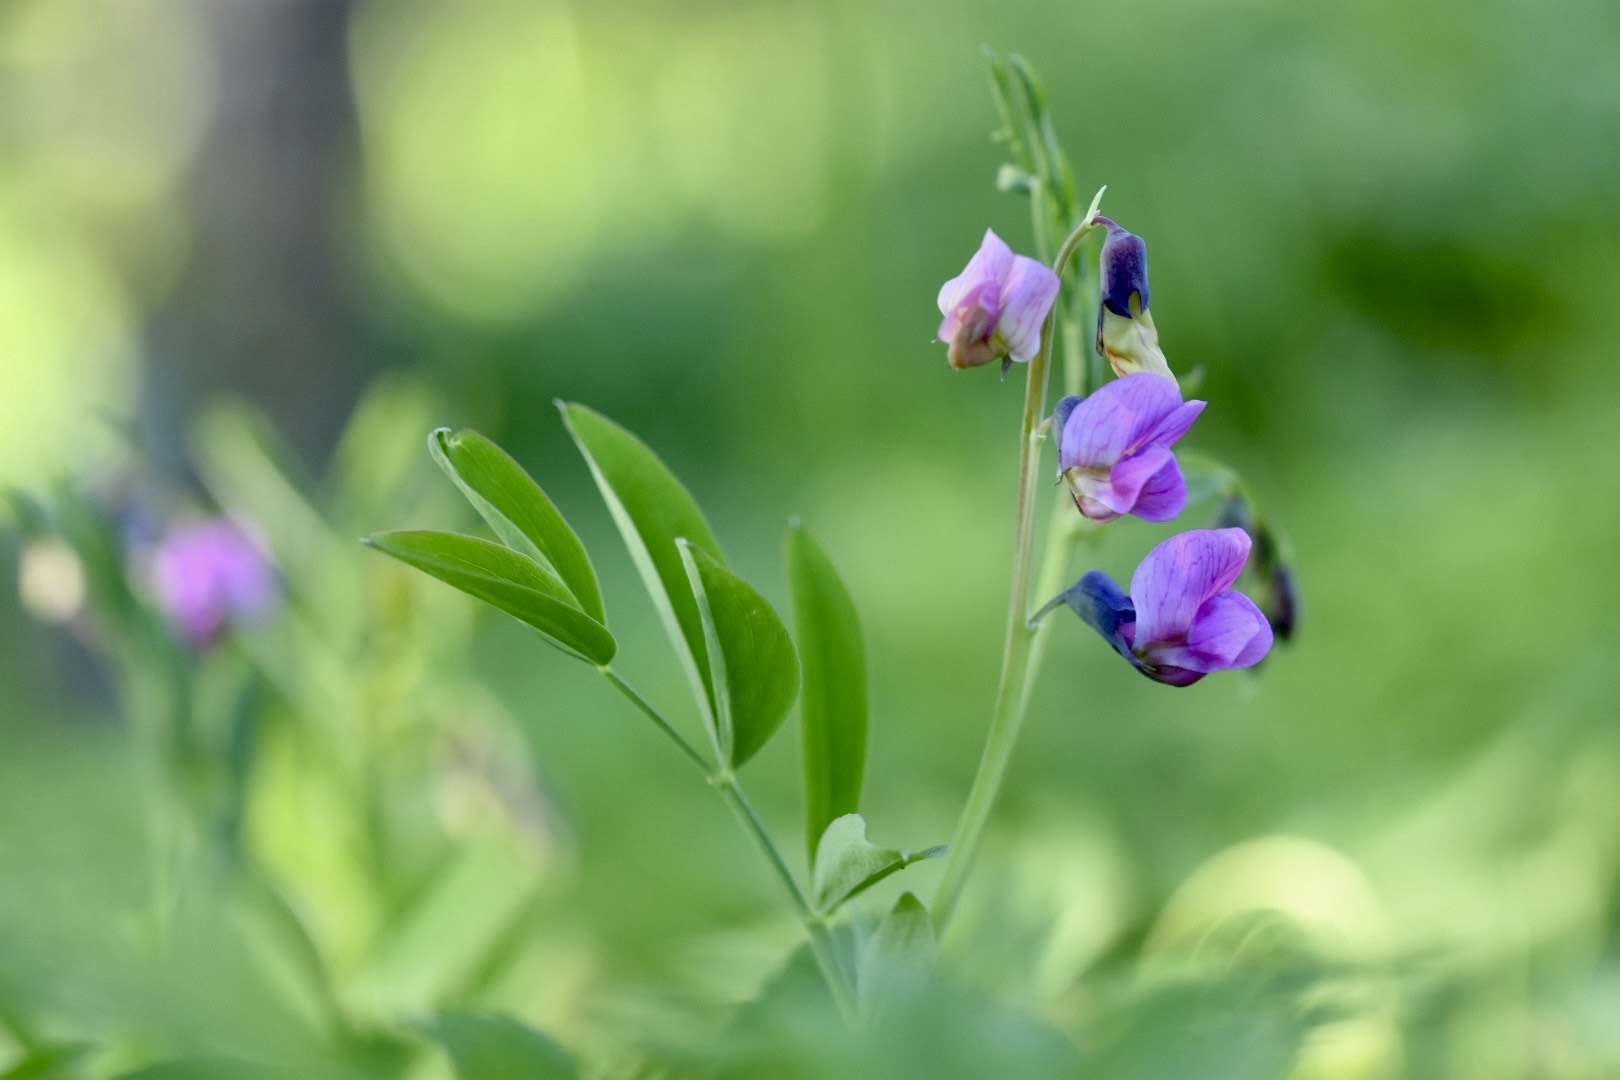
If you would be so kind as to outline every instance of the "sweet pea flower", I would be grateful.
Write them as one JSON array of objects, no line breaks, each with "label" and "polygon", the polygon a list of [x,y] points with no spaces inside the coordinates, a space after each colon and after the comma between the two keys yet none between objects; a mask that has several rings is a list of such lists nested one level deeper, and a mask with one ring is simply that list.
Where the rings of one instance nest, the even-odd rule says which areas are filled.
[{"label": "sweet pea flower", "polygon": [[1121,377],[1136,372],[1149,372],[1164,377],[1174,384],[1176,380],[1159,345],[1157,332],[1149,312],[1150,292],[1146,244],[1144,240],[1100,214],[1095,220],[1108,231],[1100,255],[1100,301],[1098,315],[1097,348]]},{"label": "sweet pea flower", "polygon": [[1241,528],[1188,531],[1172,537],[1151,550],[1133,574],[1129,596],[1106,574],[1095,569],[1040,611],[1036,618],[1065,602],[1141,672],[1158,682],[1186,687],[1215,671],[1249,668],[1263,660],[1273,644],[1273,631],[1265,616],[1247,596],[1231,588],[1244,569],[1250,550],[1250,538]]},{"label": "sweet pea flower", "polygon": [[1137,371],[1107,384],[1089,397],[1069,396],[1059,401],[1053,420],[1059,433],[1058,466],[1082,515],[1103,523],[1128,513],[1149,521],[1170,521],[1182,511],[1187,501],[1187,485],[1171,447],[1184,436],[1207,404],[1200,400],[1183,402],[1175,384],[1157,375]]},{"label": "sweet pea flower", "polygon": [[977,367],[998,359],[1022,362],[1030,361],[1039,350],[1042,326],[1059,292],[1058,274],[1035,259],[1015,254],[993,231],[987,230],[980,247],[961,274],[945,283],[938,296],[938,306],[944,318],[936,337],[949,343],[948,362],[953,369]]},{"label": "sweet pea flower", "polygon": [[176,630],[194,648],[212,643],[230,624],[245,624],[266,616],[278,599],[274,572],[262,549],[238,526],[224,517],[180,524],[170,529],[157,545],[151,568],[151,581],[158,606]]}]

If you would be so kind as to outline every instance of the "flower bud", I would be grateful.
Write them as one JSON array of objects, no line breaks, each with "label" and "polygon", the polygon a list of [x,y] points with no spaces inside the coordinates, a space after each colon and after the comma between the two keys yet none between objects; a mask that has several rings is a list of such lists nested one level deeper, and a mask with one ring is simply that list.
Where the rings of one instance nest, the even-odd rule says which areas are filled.
[{"label": "flower bud", "polygon": [[1106,228],[1108,234],[1100,253],[1100,301],[1098,311],[1097,348],[1119,376],[1148,371],[1176,382],[1158,342],[1157,332],[1149,312],[1150,294],[1146,241],[1100,215],[1096,220]]}]

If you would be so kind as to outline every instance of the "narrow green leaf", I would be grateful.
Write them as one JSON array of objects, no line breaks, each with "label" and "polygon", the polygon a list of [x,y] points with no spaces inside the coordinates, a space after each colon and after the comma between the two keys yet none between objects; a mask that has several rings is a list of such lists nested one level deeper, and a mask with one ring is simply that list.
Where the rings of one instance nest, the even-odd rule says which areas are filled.
[{"label": "narrow green leaf", "polygon": [[503,542],[555,572],[586,614],[600,622],[607,622],[596,574],[583,544],[559,511],[527,471],[495,443],[472,429],[455,433],[441,427],[429,435],[430,454],[454,482]]},{"label": "narrow green leaf", "polygon": [[654,452],[628,431],[585,406],[558,402],[567,427],[582,452],[656,608],[711,728],[717,723],[711,669],[701,617],[675,541],[683,537],[720,559],[720,548],[697,503]]},{"label": "narrow green leaf", "polygon": [[813,870],[813,884],[816,902],[820,911],[829,913],[857,894],[896,872],[916,862],[940,856],[948,852],[948,844],[913,852],[875,847],[866,838],[866,823],[860,814],[846,814],[830,823],[820,840]]},{"label": "narrow green leaf", "polygon": [[616,643],[609,630],[575,606],[572,595],[554,573],[512,549],[478,538],[434,531],[402,531],[373,535],[365,543],[504,611],[535,628],[564,651],[595,664],[607,664],[616,652]]},{"label": "narrow green leaf", "polygon": [[832,819],[859,811],[867,749],[869,702],[865,651],[858,615],[845,586],[821,546],[806,530],[794,525],[787,536],[786,559],[792,592],[796,639],[804,674],[801,707],[807,839],[812,862],[823,833]]},{"label": "narrow green leaf", "polygon": [[920,987],[927,979],[934,966],[936,953],[932,924],[925,907],[914,895],[908,892],[902,895],[862,949],[857,976],[857,991],[862,1015],[871,1017],[899,992]]},{"label": "narrow green leaf", "polygon": [[717,706],[717,739],[722,759],[735,768],[746,762],[765,745],[782,723],[798,695],[801,673],[795,646],[779,616],[755,589],[704,551],[683,538],[677,542],[692,593],[697,601],[711,664],[711,678]]},{"label": "narrow green leaf", "polygon": [[458,1080],[568,1080],[579,1075],[577,1064],[571,1055],[545,1034],[504,1014],[479,1011],[449,1011],[441,1014],[429,1030],[449,1054]]}]

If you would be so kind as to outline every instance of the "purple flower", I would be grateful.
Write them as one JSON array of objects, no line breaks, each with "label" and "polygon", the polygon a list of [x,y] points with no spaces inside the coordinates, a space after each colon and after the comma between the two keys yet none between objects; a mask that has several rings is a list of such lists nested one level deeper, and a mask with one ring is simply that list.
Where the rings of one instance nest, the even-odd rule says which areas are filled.
[{"label": "purple flower", "polygon": [[1158,343],[1158,335],[1149,311],[1150,293],[1146,244],[1142,239],[1105,217],[1099,216],[1095,220],[1107,229],[1107,236],[1100,253],[1100,302],[1098,312],[1097,348],[1120,376],[1138,372],[1150,372],[1176,383],[1175,377]]},{"label": "purple flower", "polygon": [[269,613],[277,598],[275,575],[264,553],[240,527],[223,517],[178,525],[170,529],[157,546],[152,563],[152,585],[158,605],[177,631],[193,646],[204,646],[215,640],[228,624],[253,622]]},{"label": "purple flower", "polygon": [[944,284],[937,300],[943,318],[937,339],[949,343],[948,362],[953,369],[970,368],[1003,358],[1021,362],[1031,360],[1039,350],[1042,326],[1057,296],[1060,280],[1055,272],[1035,259],[1015,254],[993,231],[987,230],[980,248],[960,275]]},{"label": "purple flower", "polygon": [[1187,500],[1187,486],[1171,447],[1184,436],[1207,404],[1200,400],[1183,402],[1174,383],[1151,373],[1133,373],[1107,384],[1089,397],[1069,396],[1059,402],[1053,421],[1059,432],[1058,465],[1083,516],[1105,522],[1129,513],[1148,521],[1170,521],[1182,511]]},{"label": "purple flower", "polygon": [[1245,568],[1250,549],[1249,536],[1240,528],[1186,531],[1161,543],[1146,556],[1133,575],[1128,597],[1109,576],[1095,569],[1043,609],[1036,617],[1065,602],[1139,670],[1156,681],[1177,686],[1188,686],[1212,672],[1252,667],[1265,657],[1273,644],[1273,631],[1265,616],[1247,596],[1230,588]]}]

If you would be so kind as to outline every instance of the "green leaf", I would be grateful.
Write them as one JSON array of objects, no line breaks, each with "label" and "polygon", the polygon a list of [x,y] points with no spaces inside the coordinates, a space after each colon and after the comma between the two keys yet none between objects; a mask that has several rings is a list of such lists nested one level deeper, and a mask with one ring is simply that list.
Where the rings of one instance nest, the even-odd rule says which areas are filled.
[{"label": "green leaf", "polygon": [[298,1074],[288,1069],[221,1055],[210,1055],[164,1061],[134,1071],[117,1074],[114,1080],[292,1080]]},{"label": "green leaf", "polygon": [[577,1064],[571,1055],[546,1035],[504,1014],[478,1011],[453,1011],[440,1014],[436,1023],[430,1026],[430,1032],[445,1048],[451,1058],[457,1080],[563,1080],[579,1076]]},{"label": "green leaf", "polygon": [[610,662],[616,651],[616,641],[606,627],[576,607],[572,595],[557,576],[528,557],[496,543],[458,534],[428,531],[405,531],[376,534],[363,542],[520,619],[536,629],[563,650],[599,666]]},{"label": "green leaf", "polygon": [[8,1062],[0,1076],[0,1080],[53,1080],[83,1075],[81,1065],[94,1053],[95,1047],[87,1043],[49,1043],[35,1046]]},{"label": "green leaf", "polygon": [[899,992],[919,987],[926,981],[935,964],[935,943],[931,921],[923,904],[910,892],[902,895],[890,912],[862,949],[857,977],[857,990],[861,1014],[870,1017]]},{"label": "green leaf", "polygon": [[806,530],[794,525],[787,536],[786,559],[792,591],[796,641],[804,673],[801,707],[807,838],[812,862],[823,832],[834,818],[859,811],[867,749],[869,702],[865,651],[858,615],[845,586],[821,546]]},{"label": "green leaf", "polygon": [[940,856],[948,852],[948,845],[937,846],[914,852],[878,848],[866,839],[866,821],[858,814],[846,814],[830,823],[821,838],[814,864],[813,883],[816,901],[820,912],[828,913],[870,886],[916,862]]},{"label": "green leaf", "polygon": [[696,502],[653,451],[625,429],[585,406],[558,402],[567,427],[585,457],[644,584],[651,597],[711,728],[715,723],[716,702],[702,618],[675,541],[683,537],[720,559],[720,547]]},{"label": "green leaf", "polygon": [[542,489],[512,457],[490,440],[471,429],[455,433],[441,427],[430,434],[429,447],[433,457],[504,543],[557,573],[583,611],[599,622],[607,622],[596,573],[581,541]]},{"label": "green leaf", "polygon": [[700,615],[706,639],[716,703],[717,737],[721,758],[734,768],[742,765],[761,749],[782,723],[798,695],[801,675],[799,660],[792,640],[778,614],[749,584],[687,539],[676,541]]}]

